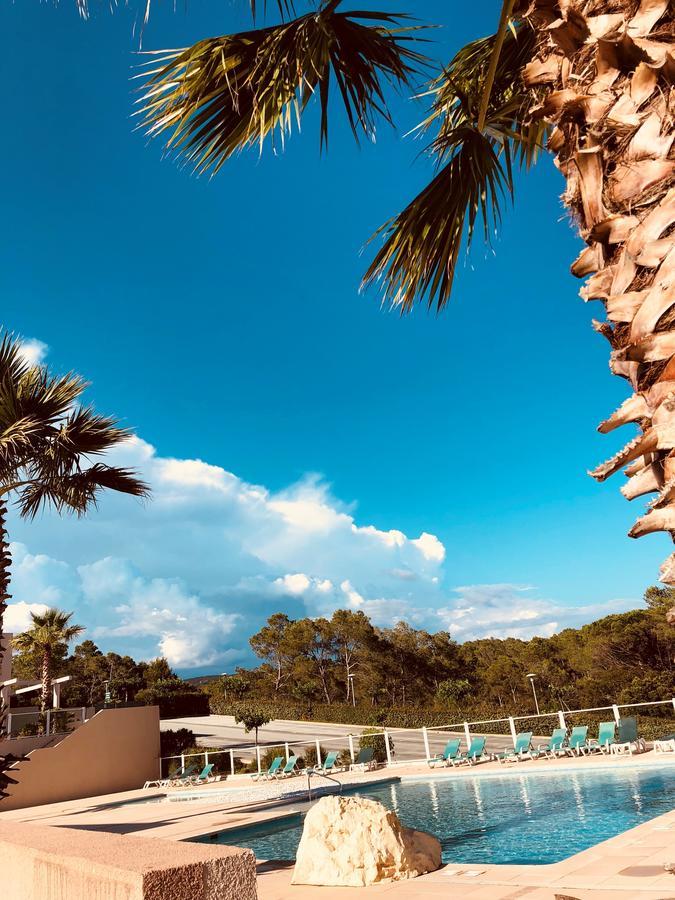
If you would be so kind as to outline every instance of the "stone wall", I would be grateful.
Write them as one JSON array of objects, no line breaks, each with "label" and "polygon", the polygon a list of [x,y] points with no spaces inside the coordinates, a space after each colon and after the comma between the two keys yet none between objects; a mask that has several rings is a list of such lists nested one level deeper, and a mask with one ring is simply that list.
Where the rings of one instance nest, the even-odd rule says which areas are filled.
[{"label": "stone wall", "polygon": [[40,826],[12,822],[0,824],[0,866],[3,900],[152,900],[257,900],[255,858],[252,851],[236,848],[105,833],[67,828]]},{"label": "stone wall", "polygon": [[1,811],[107,794],[140,788],[144,781],[158,778],[160,765],[160,737],[158,708],[149,706],[102,710],[54,746],[34,750],[23,760],[10,769],[10,774],[18,783],[9,786],[9,796],[0,801]]}]

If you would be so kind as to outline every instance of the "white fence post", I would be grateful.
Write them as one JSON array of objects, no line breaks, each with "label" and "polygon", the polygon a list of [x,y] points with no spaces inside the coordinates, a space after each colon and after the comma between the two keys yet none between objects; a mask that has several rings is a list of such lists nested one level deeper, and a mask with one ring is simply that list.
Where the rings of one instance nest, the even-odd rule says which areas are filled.
[{"label": "white fence post", "polygon": [[464,731],[467,744],[467,751],[471,743],[471,735],[468,723],[464,721]]},{"label": "white fence post", "polygon": [[233,775],[235,774],[235,770],[234,753],[233,749],[230,749],[229,752],[230,760],[231,774]]},{"label": "white fence post", "polygon": [[319,739],[315,739],[316,752],[316,756],[317,760],[316,764],[318,767],[322,767],[321,749]]},{"label": "white fence post", "polygon": [[256,745],[257,770],[259,775],[261,772],[261,757],[260,746]]},{"label": "white fence post", "polygon": [[81,723],[84,724],[86,720],[86,716],[87,708],[82,706],[81,711]]},{"label": "white fence post", "polygon": [[613,704],[612,708],[615,721],[618,724],[621,718],[620,711],[617,705]]},{"label": "white fence post", "polygon": [[7,736],[9,739],[12,735],[12,715],[10,712],[7,716]]},{"label": "white fence post", "polygon": [[349,746],[349,750],[351,759],[351,763],[354,764],[355,760],[355,752],[353,735],[350,733],[348,736]]},{"label": "white fence post", "polygon": [[290,757],[290,752],[289,743],[285,741],[284,745],[285,751],[285,757],[287,763]]},{"label": "white fence post", "polygon": [[428,733],[426,726],[423,726],[422,730],[425,750],[426,758],[427,760],[431,758],[430,748],[429,744]]},{"label": "white fence post", "polygon": [[205,759],[205,767],[209,765],[209,756],[208,751],[205,751],[204,755]]},{"label": "white fence post", "polygon": [[392,761],[391,749],[390,744],[389,735],[386,728],[383,733],[384,735],[386,755],[387,757],[387,765],[391,767]]},{"label": "white fence post", "polygon": [[559,724],[560,728],[567,729],[564,713],[563,711],[558,711],[557,715],[558,715]]},{"label": "white fence post", "polygon": [[508,721],[514,747],[515,747],[517,738],[517,734],[516,729],[514,718],[511,716],[509,716]]},{"label": "white fence post", "polygon": [[48,709],[46,713],[46,734],[48,735],[52,732],[50,731],[51,725],[51,710]]},{"label": "white fence post", "polygon": [[185,770],[185,754],[181,752],[181,771],[184,772]]},{"label": "white fence post", "polygon": [[672,704],[675,711],[675,697],[672,698]]}]

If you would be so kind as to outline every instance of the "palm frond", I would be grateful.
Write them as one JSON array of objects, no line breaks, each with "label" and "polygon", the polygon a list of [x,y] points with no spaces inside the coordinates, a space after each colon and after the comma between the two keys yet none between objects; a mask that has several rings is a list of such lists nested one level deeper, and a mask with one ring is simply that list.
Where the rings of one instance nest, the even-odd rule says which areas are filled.
[{"label": "palm frond", "polygon": [[459,251],[464,234],[471,240],[479,212],[483,220],[486,240],[490,229],[497,226],[500,216],[500,202],[505,192],[510,190],[511,184],[491,141],[475,129],[467,126],[454,132],[458,147],[427,187],[396,217],[381,228],[377,234],[385,234],[386,241],[375,257],[364,278],[366,282],[385,278],[384,299],[403,312],[408,312],[419,297],[426,297],[430,308],[435,302],[440,309],[450,295]]},{"label": "palm frond", "polygon": [[282,144],[291,133],[294,117],[298,122],[311,97],[318,94],[321,112],[320,145],[328,140],[328,103],[331,78],[336,82],[354,136],[373,136],[378,115],[391,122],[384,94],[385,81],[397,87],[410,84],[413,76],[425,62],[425,56],[407,46],[418,26],[401,25],[404,16],[364,11],[337,12],[337,0],[333,0],[316,13],[306,15],[282,25],[204,40],[185,50],[158,52],[142,77],[146,79],[140,103],[141,126],[152,136],[165,135],[167,153],[181,158],[198,172],[217,171],[235,151],[278,137]]},{"label": "palm frond", "polygon": [[385,301],[407,313],[420,299],[440,311],[449,300],[462,242],[469,249],[479,213],[483,223],[483,235],[487,243],[499,223],[504,197],[513,196],[513,163],[530,166],[543,146],[546,127],[528,117],[531,98],[519,75],[534,51],[536,35],[525,21],[505,33],[487,103],[484,87],[494,57],[495,35],[472,42],[458,52],[443,73],[431,83],[428,94],[433,97],[430,113],[418,128],[424,132],[437,129],[428,149],[439,171],[432,181],[401,213],[383,225],[373,237],[384,236],[385,240],[363,278],[364,285],[381,282]]},{"label": "palm frond", "polygon": [[59,512],[73,512],[81,516],[95,505],[102,489],[109,489],[139,497],[149,497],[149,487],[135,476],[134,472],[124,468],[96,464],[90,468],[70,474],[56,473],[52,477],[44,470],[20,492],[17,501],[20,513],[25,518],[32,519],[44,508],[52,506]]}]

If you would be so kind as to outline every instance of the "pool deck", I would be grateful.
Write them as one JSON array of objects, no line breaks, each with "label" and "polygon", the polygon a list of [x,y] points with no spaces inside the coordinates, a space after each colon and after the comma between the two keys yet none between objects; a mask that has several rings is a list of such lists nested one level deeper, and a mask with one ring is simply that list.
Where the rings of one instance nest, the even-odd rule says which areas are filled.
[{"label": "pool deck", "polygon": [[[664,872],[664,862],[675,862],[675,814],[674,810],[556,864],[537,866],[513,865],[446,865],[436,872],[416,879],[358,889],[291,886],[292,865],[269,863],[259,865],[259,900],[349,900],[383,893],[395,900],[418,898],[466,897],[472,900],[503,900],[522,897],[528,900],[554,900],[555,896],[594,900],[608,900],[612,897],[627,900],[675,900],[675,876]],[[0,821],[19,821],[181,840],[284,816],[306,806],[306,779],[299,777],[269,784],[257,784],[247,777],[237,777],[195,789],[203,801],[149,804],[128,802],[163,796],[168,792],[154,788],[0,813]],[[470,768],[466,767],[429,769],[425,764],[402,765],[361,774],[343,773],[337,776],[345,786],[356,787],[394,778],[406,780],[417,777],[455,778],[469,775],[487,777],[512,773],[544,774],[553,771],[587,771],[608,766],[614,769],[671,765],[675,777],[675,754],[657,755],[652,751],[632,756],[600,756],[522,762],[509,765],[486,763]]]}]

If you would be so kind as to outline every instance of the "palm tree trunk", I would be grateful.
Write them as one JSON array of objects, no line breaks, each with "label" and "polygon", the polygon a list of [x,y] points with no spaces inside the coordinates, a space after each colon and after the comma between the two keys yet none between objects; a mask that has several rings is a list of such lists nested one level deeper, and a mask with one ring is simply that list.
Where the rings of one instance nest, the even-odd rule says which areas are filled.
[{"label": "palm tree trunk", "polygon": [[[568,184],[563,198],[587,245],[572,266],[573,275],[588,279],[580,291],[583,299],[603,302],[606,319],[593,327],[610,342],[610,370],[627,381],[634,392],[598,429],[604,434],[626,423],[636,423],[640,433],[612,458],[590,473],[600,482],[624,467],[629,479],[620,490],[628,500],[656,492],[646,512],[629,531],[631,538],[662,530],[675,536],[675,169],[673,117],[675,113],[675,10],[670,0],[534,0],[520,5],[540,34],[537,56],[524,70],[524,80],[541,99],[537,112],[554,126],[548,143]],[[661,581],[675,585],[675,553],[661,566]]]},{"label": "palm tree trunk", "polygon": [[52,669],[51,648],[45,647],[43,651],[41,679],[42,682],[40,699],[41,713],[43,717],[51,703],[52,677]]},{"label": "palm tree trunk", "polygon": [[1,664],[4,651],[11,652],[9,648],[5,648],[2,643],[1,639],[3,632],[4,615],[10,598],[9,589],[11,574],[11,557],[6,528],[7,502],[3,499],[0,499],[0,662]]}]

